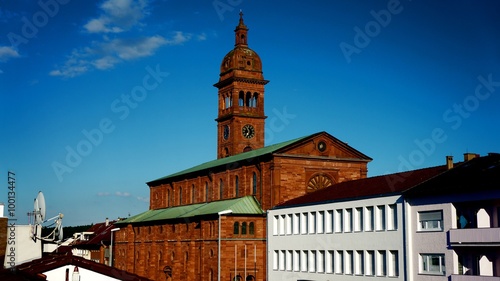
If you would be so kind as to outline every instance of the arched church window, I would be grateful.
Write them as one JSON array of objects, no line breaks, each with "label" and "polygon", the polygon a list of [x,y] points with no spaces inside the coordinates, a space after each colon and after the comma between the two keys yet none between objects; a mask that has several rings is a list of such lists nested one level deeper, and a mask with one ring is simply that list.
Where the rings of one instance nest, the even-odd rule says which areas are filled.
[{"label": "arched church window", "polygon": [[247,92],[246,95],[245,102],[245,106],[249,107],[253,106],[251,105],[252,103],[252,96],[250,92]]},{"label": "arched church window", "polygon": [[252,193],[254,196],[257,192],[257,176],[255,172],[253,172],[252,179]]},{"label": "arched church window", "polygon": [[311,192],[320,189],[328,187],[334,184],[334,182],[327,176],[323,174],[317,174],[310,179],[307,186],[307,192]]},{"label": "arched church window", "polygon": [[205,182],[205,201],[208,202],[210,197],[209,191],[209,187],[208,182]]},{"label": "arched church window", "polygon": [[243,91],[240,91],[239,93],[238,104],[240,107],[244,106],[244,95],[245,95]]},{"label": "arched church window", "polygon": [[182,194],[183,196],[182,191],[183,191],[181,186],[180,188],[179,186],[179,205],[182,205],[182,199],[183,201]]},{"label": "arched church window", "polygon": [[233,234],[239,234],[239,222],[235,222],[233,226]]},{"label": "arched church window", "polygon": [[250,235],[254,235],[254,230],[255,232],[254,227],[254,222],[250,222],[249,225],[249,233]]},{"label": "arched church window", "polygon": [[259,94],[256,92],[253,94],[252,102],[252,104],[253,102],[252,107],[257,107],[257,103]]},{"label": "arched church window", "polygon": [[220,179],[219,186],[219,199],[223,199],[223,192],[224,186],[223,181],[224,180]]},{"label": "arched church window", "polygon": [[241,227],[241,233],[242,235],[246,235],[247,233],[247,224],[246,222],[242,222]]},{"label": "arched church window", "polygon": [[191,195],[191,203],[195,203],[195,186],[196,185],[192,184]]},{"label": "arched church window", "polygon": [[238,176],[235,176],[235,196],[238,197],[239,195],[239,180]]}]

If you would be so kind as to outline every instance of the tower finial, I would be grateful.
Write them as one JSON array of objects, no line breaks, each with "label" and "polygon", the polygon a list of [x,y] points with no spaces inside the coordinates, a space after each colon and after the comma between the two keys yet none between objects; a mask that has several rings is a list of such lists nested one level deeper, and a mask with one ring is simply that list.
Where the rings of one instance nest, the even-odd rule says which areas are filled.
[{"label": "tower finial", "polygon": [[241,9],[240,8],[239,16],[240,14],[239,25],[244,25],[243,20],[243,13]]}]

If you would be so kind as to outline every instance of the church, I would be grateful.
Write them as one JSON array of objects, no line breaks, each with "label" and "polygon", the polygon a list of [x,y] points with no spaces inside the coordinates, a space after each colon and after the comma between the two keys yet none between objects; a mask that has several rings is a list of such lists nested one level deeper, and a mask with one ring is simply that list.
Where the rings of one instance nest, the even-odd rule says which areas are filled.
[{"label": "church", "polygon": [[266,146],[264,142],[265,114],[265,86],[269,81],[264,79],[262,61],[256,52],[248,47],[248,29],[241,14],[235,30],[235,46],[222,60],[218,82],[214,86],[218,89],[217,142],[217,159],[147,182],[150,192],[150,203],[149,210],[115,223],[121,229],[114,234],[113,264],[116,268],[155,280],[266,280],[266,211],[283,202],[338,183],[367,177],[367,165],[372,159],[326,132],[320,132],[279,143]]}]

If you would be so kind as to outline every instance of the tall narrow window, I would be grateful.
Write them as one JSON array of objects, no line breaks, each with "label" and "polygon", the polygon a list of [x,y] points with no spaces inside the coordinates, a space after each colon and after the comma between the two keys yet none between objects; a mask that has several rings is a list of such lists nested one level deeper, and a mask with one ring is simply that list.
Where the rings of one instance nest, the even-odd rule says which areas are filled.
[{"label": "tall narrow window", "polygon": [[257,193],[257,176],[255,172],[253,172],[252,179],[252,191],[253,195],[256,195]]},{"label": "tall narrow window", "polygon": [[344,258],[343,251],[341,250],[337,251],[336,250],[335,267],[335,273],[338,274],[343,274],[344,272]]},{"label": "tall narrow window", "polygon": [[378,205],[376,211],[377,211],[376,216],[376,230],[379,231],[385,230],[386,224],[386,218],[385,209],[385,205]]},{"label": "tall narrow window", "polygon": [[291,249],[290,251],[289,249],[286,253],[286,269],[287,271],[291,271],[292,269],[293,261],[293,257]]},{"label": "tall narrow window", "polygon": [[331,233],[333,230],[333,212],[332,210],[328,210],[326,213],[325,222],[325,232],[327,233]]},{"label": "tall narrow window", "polygon": [[317,233],[324,233],[324,211],[319,211],[317,214]]},{"label": "tall narrow window", "polygon": [[301,220],[300,224],[301,228],[301,234],[307,234],[308,228],[308,213],[301,213]]},{"label": "tall narrow window", "polygon": [[358,232],[363,230],[363,208],[355,208],[354,223],[354,231],[358,231]]},{"label": "tall narrow window", "polygon": [[312,234],[316,233],[316,212],[313,212],[309,213],[309,233]]},{"label": "tall narrow window", "polygon": [[224,180],[220,179],[219,186],[219,199],[223,199],[223,194],[224,186],[223,181]]},{"label": "tall narrow window", "polygon": [[299,234],[300,232],[300,215],[299,213],[295,213],[293,216],[293,234]]},{"label": "tall narrow window", "polygon": [[355,274],[358,275],[363,275],[364,273],[364,252],[362,251],[356,251],[355,262]]},{"label": "tall narrow window", "polygon": [[345,210],[345,219],[344,232],[351,232],[352,230],[353,223],[352,214],[352,209],[350,208]]},{"label": "tall narrow window", "polygon": [[334,251],[330,250],[326,252],[325,263],[325,272],[328,273],[333,273],[334,269]]},{"label": "tall narrow window", "polygon": [[273,253],[273,270],[278,270],[279,266],[278,268],[279,262],[279,251],[275,250]]},{"label": "tall narrow window", "polygon": [[312,250],[313,251],[309,251],[309,272],[316,272],[316,251]]},{"label": "tall narrow window", "polygon": [[346,254],[345,259],[345,274],[353,274],[353,265],[354,267],[353,260],[353,251],[346,251],[345,254]]},{"label": "tall narrow window", "polygon": [[371,276],[375,275],[375,256],[374,251],[370,250],[366,252],[366,275]]},{"label": "tall narrow window", "polygon": [[167,206],[170,207],[171,203],[171,201],[170,190],[167,190]]},{"label": "tall narrow window", "polygon": [[294,252],[293,259],[293,271],[297,272],[300,271],[300,252],[299,250],[295,250]]},{"label": "tall narrow window", "polygon": [[179,187],[179,205],[182,205],[183,197],[182,191],[183,193],[182,187]]},{"label": "tall narrow window", "polygon": [[238,104],[240,107],[244,106],[244,92],[242,91],[240,91],[239,94]]},{"label": "tall narrow window", "polygon": [[306,250],[302,250],[301,253],[301,259],[300,264],[302,273],[303,272],[307,272],[308,268],[308,251]]},{"label": "tall narrow window", "polygon": [[395,204],[390,204],[392,205],[388,205],[388,214],[387,229],[390,230],[397,230],[397,205]]},{"label": "tall narrow window", "polygon": [[396,277],[399,276],[399,268],[398,255],[398,251],[390,251],[389,254],[390,254],[389,259],[388,275],[392,277]]},{"label": "tall narrow window", "polygon": [[279,235],[284,235],[285,233],[285,215],[280,215],[279,218]]},{"label": "tall narrow window", "polygon": [[293,214],[287,214],[286,219],[286,234],[288,235],[292,234],[293,224]]},{"label": "tall narrow window", "polygon": [[366,212],[365,227],[365,231],[373,231],[374,229],[374,221],[375,223],[374,216],[374,211],[373,206],[366,207]]},{"label": "tall narrow window", "polygon": [[380,250],[382,251],[377,251],[377,257],[376,261],[377,267],[377,273],[376,271],[377,276],[385,276],[386,274],[386,267],[387,269],[386,262],[386,251],[384,250]]},{"label": "tall narrow window", "polygon": [[233,234],[239,234],[239,222],[235,222],[233,226]]},{"label": "tall narrow window", "polygon": [[208,202],[210,197],[209,188],[208,182],[205,182],[205,201]]},{"label": "tall narrow window", "polygon": [[193,183],[191,190],[191,203],[195,203],[195,186]]},{"label": "tall narrow window", "polygon": [[241,227],[241,233],[242,235],[246,235],[247,233],[247,224],[246,222],[242,222]]},{"label": "tall narrow window", "polygon": [[239,180],[238,176],[235,176],[235,196],[238,197],[239,195]]},{"label": "tall narrow window", "polygon": [[335,212],[335,232],[337,233],[341,233],[343,230],[343,210],[341,209],[337,209]]},{"label": "tall narrow window", "polygon": [[255,230],[254,229],[254,222],[250,222],[249,225],[249,233],[250,235],[254,235],[255,231],[254,233]]}]

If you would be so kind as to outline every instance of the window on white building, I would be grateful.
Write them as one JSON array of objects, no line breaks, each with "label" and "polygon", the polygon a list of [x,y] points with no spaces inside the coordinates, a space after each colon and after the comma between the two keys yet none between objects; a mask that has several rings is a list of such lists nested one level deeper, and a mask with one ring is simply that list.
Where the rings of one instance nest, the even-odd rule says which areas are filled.
[{"label": "window on white building", "polygon": [[376,213],[375,220],[376,224],[375,226],[377,231],[380,231],[385,230],[386,226],[386,222],[385,205],[378,205],[376,209]]},{"label": "window on white building", "polygon": [[285,215],[280,215],[279,218],[279,235],[284,235],[285,233]]},{"label": "window on white building", "polygon": [[309,221],[308,219],[309,227],[309,233],[312,234],[316,233],[316,212],[310,212],[309,215]]},{"label": "window on white building", "polygon": [[422,274],[426,274],[445,275],[445,263],[444,254],[420,254],[420,264],[419,273]]},{"label": "window on white building", "polygon": [[279,270],[283,271],[284,269],[285,271],[285,261],[286,263],[285,256],[285,252],[286,251],[282,250],[280,251],[279,252]]},{"label": "window on white building", "polygon": [[312,250],[310,251],[309,252],[309,260],[308,258],[309,266],[309,272],[315,272],[316,270],[316,251]]},{"label": "window on white building", "polygon": [[344,232],[351,232],[352,230],[353,223],[352,210],[351,208],[345,210],[345,217]]},{"label": "window on white building", "polygon": [[355,271],[353,272],[357,275],[363,275],[364,273],[364,252],[362,251],[356,251],[355,254],[355,258],[354,262],[355,266]]},{"label": "window on white building", "polygon": [[374,229],[374,221],[375,223],[374,214],[374,210],[373,206],[369,206],[364,210],[366,211],[365,216],[365,231],[373,231]]},{"label": "window on white building", "polygon": [[286,253],[286,269],[287,271],[291,271],[292,270],[293,260],[293,255],[291,250],[288,250]]},{"label": "window on white building", "polygon": [[302,250],[304,251],[301,251],[301,259],[300,264],[302,273],[303,272],[307,272],[308,268],[308,252],[306,250]]},{"label": "window on white building", "polygon": [[325,222],[325,232],[328,233],[332,233],[333,231],[333,212],[332,210],[328,210],[326,213]]},{"label": "window on white building", "polygon": [[324,233],[324,220],[325,214],[324,216],[324,211],[319,211],[317,214],[317,233]]},{"label": "window on white building", "polygon": [[287,235],[291,235],[292,234],[293,224],[293,214],[287,214],[286,219],[286,233]]},{"label": "window on white building", "polygon": [[300,232],[300,215],[299,213],[295,213],[293,216],[293,234],[299,234]]},{"label": "window on white building", "polygon": [[399,276],[399,268],[398,255],[398,251],[389,251],[389,257],[388,272],[388,276],[392,277],[396,277]]},{"label": "window on white building", "polygon": [[301,220],[300,224],[301,230],[301,234],[307,234],[308,228],[308,213],[301,213]]},{"label": "window on white building", "polygon": [[326,252],[325,263],[325,269],[326,273],[333,273],[334,269],[334,251],[330,250]]},{"label": "window on white building", "polygon": [[316,270],[318,273],[322,273],[325,272],[325,251],[318,251],[317,253]]},{"label": "window on white building", "polygon": [[354,265],[353,262],[353,251],[349,250],[345,252],[345,274],[353,274]]},{"label": "window on white building", "polygon": [[419,226],[418,230],[421,231],[439,231],[443,230],[443,215],[442,210],[437,210],[439,211],[433,211],[419,212],[418,215]]},{"label": "window on white building", "polygon": [[387,219],[388,217],[387,225],[387,229],[390,230],[397,230],[397,205],[395,204],[390,204],[392,205],[388,205],[388,214]]},{"label": "window on white building", "polygon": [[343,230],[343,210],[341,209],[337,209],[335,212],[335,232],[337,233],[341,233]]},{"label": "window on white building", "polygon": [[365,271],[367,276],[374,276],[375,274],[375,256],[374,251],[370,250],[366,251],[366,261],[365,263],[366,267]]},{"label": "window on white building", "polygon": [[273,253],[273,270],[278,270],[279,266],[278,268],[279,262],[279,254],[277,250],[276,249]]},{"label": "window on white building", "polygon": [[293,271],[297,271],[296,272],[300,271],[300,263],[301,265],[300,258],[300,252],[299,250],[295,250],[294,252],[293,261]]},{"label": "window on white building", "polygon": [[343,251],[341,250],[337,251],[336,250],[335,265],[335,273],[338,274],[343,274],[344,272],[344,258]]},{"label": "window on white building", "polygon": [[376,264],[376,275],[379,276],[386,276],[387,265],[386,260],[386,251],[384,250],[379,250],[381,251],[377,251]]},{"label": "window on white building", "polygon": [[274,216],[273,219],[273,235],[278,235],[279,220],[279,216]]},{"label": "window on white building", "polygon": [[363,231],[363,208],[355,208],[354,212],[354,231],[360,232],[358,231]]}]

